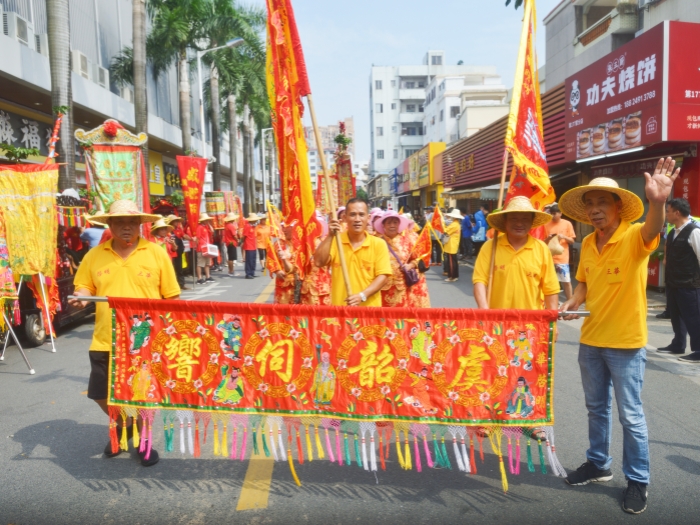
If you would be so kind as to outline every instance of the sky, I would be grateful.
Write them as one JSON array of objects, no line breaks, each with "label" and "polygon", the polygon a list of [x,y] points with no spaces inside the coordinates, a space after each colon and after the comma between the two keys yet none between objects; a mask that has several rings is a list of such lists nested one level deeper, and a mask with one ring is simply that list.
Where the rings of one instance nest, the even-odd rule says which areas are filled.
[{"label": "sky", "polygon": [[[512,5],[505,7],[505,0],[435,0],[431,2],[412,0],[353,0],[342,2],[323,0],[292,0],[304,52],[319,125],[335,124],[346,117],[354,117],[357,162],[368,162],[370,155],[369,78],[372,65],[392,66],[421,64],[427,50],[445,50],[445,64],[455,64],[462,59],[465,65],[495,65],[507,88],[512,86],[522,20],[523,7],[515,10]],[[537,0],[538,31],[537,36],[538,65],[543,66],[545,61],[545,29],[542,20],[562,0]],[[248,0],[264,7],[264,0]]]}]

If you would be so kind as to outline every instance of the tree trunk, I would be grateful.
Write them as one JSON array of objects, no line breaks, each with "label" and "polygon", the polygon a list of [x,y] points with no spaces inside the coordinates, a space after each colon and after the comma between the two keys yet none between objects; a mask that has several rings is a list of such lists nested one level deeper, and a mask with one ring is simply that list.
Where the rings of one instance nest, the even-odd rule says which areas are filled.
[{"label": "tree trunk", "polygon": [[258,208],[257,204],[256,191],[255,168],[254,160],[255,152],[255,134],[256,134],[254,118],[252,112],[249,112],[249,136],[250,134],[249,143],[249,161],[250,177],[249,177],[251,201],[254,212],[257,213]]},{"label": "tree trunk", "polygon": [[[179,89],[180,111],[180,124],[182,132],[182,146],[183,150],[186,154],[192,150],[191,139],[191,122],[190,99],[190,91],[189,70],[186,53],[184,50],[180,53],[179,66]],[[201,130],[203,144],[205,144],[205,130]],[[202,152],[206,152],[205,145]]]},{"label": "tree trunk", "polygon": [[65,106],[69,108],[67,113],[63,117],[59,136],[60,140],[56,144],[59,165],[59,190],[75,187],[76,180],[75,171],[75,140],[73,130],[72,97],[71,69],[70,64],[70,33],[69,0],[52,0],[47,3],[48,32],[51,82],[51,99],[52,107]]},{"label": "tree trunk", "polygon": [[[271,200],[274,201],[273,196],[277,197],[277,193],[279,190],[279,180],[277,176],[278,169],[277,166],[277,152],[275,136],[273,131],[272,136],[270,149],[271,153],[270,171],[271,191],[270,189]],[[279,200],[275,203],[279,208]]]},{"label": "tree trunk", "polygon": [[232,190],[236,196],[237,194],[237,185],[238,181],[237,164],[237,125],[236,102],[234,95],[229,95],[227,100],[228,104],[229,118],[229,161],[231,168],[230,175]]},{"label": "tree trunk", "polygon": [[247,105],[244,109],[243,132],[243,164],[244,186],[244,198],[246,211],[246,215],[252,213],[250,183],[249,181],[250,177],[250,161],[249,150],[250,136],[249,123],[247,118],[248,112],[248,108]]},{"label": "tree trunk", "polygon": [[[145,0],[133,0],[132,5],[133,41],[133,62],[134,96],[135,126],[136,133],[148,133],[147,75],[146,68],[147,64],[146,51],[146,4]],[[144,165],[149,167],[148,154],[148,148],[147,144],[142,147],[142,153],[144,160]]]},{"label": "tree trunk", "polygon": [[263,133],[261,133],[259,144],[259,148],[261,163],[262,185],[262,201],[263,211],[266,210],[267,195],[266,194],[266,160],[265,149],[263,141]]},{"label": "tree trunk", "polygon": [[212,180],[214,191],[221,191],[221,160],[220,156],[221,152],[220,143],[220,100],[218,70],[213,65],[210,72],[210,101],[211,115],[212,137],[212,153],[215,160],[213,166]]}]

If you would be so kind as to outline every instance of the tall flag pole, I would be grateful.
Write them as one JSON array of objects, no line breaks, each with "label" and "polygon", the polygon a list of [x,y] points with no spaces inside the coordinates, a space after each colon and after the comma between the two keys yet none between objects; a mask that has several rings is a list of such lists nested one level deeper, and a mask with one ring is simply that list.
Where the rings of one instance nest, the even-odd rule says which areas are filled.
[{"label": "tall flag pole", "polygon": [[[546,205],[554,201],[555,195],[549,179],[544,141],[541,103],[535,46],[536,16],[535,0],[525,0],[523,22],[511,104],[506,133],[504,157],[498,203],[498,208],[502,208],[509,153],[513,158],[513,168],[506,203],[515,196],[527,196],[539,211]],[[498,238],[497,230],[493,238],[489,282],[487,296],[490,304]]]},{"label": "tall flag pole", "polygon": [[[295,264],[302,278],[313,256],[316,246],[316,240],[321,234],[321,226],[315,217],[315,205],[307,156],[307,149],[301,119],[304,107],[301,98],[306,96],[317,144],[322,149],[303,52],[290,0],[267,0],[268,17],[267,22],[267,83],[272,115],[272,124],[279,153],[278,157],[282,183],[281,188],[282,210],[285,214],[285,223],[297,222],[296,234],[300,241],[300,248],[297,252]],[[337,236],[339,257],[348,295],[350,295],[349,278],[340,240]],[[320,155],[327,185],[330,189],[329,174],[324,155]],[[336,219],[335,203],[331,203],[331,216]]]}]

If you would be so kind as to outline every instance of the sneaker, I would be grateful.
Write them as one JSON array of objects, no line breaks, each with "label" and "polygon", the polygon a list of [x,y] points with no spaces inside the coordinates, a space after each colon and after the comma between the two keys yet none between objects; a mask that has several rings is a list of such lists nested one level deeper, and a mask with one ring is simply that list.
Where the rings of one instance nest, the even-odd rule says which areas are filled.
[{"label": "sneaker", "polygon": [[245,279],[254,279],[254,276],[247,275],[246,274]]},{"label": "sneaker", "polygon": [[694,351],[690,353],[690,354],[682,356],[678,358],[678,361],[685,363],[692,364],[700,364],[700,351]]},{"label": "sneaker", "polygon": [[145,459],[146,451],[142,452],[138,452],[138,456],[140,457],[141,465],[145,467],[149,467],[154,465],[159,462],[159,454],[155,449],[151,449],[150,454],[148,459]]},{"label": "sneaker", "polygon": [[684,350],[678,351],[669,345],[670,346],[663,347],[656,350],[657,353],[668,354],[676,354],[681,355],[685,353],[685,351]]},{"label": "sneaker", "polygon": [[236,273],[235,272],[233,273],[228,273],[227,276],[230,277],[236,277]]},{"label": "sneaker", "polygon": [[576,486],[580,486],[585,485],[591,482],[606,482],[612,480],[613,476],[610,469],[604,470],[598,469],[594,464],[588,461],[583,464],[574,472],[568,475],[568,476],[565,480],[569,485]]},{"label": "sneaker", "polygon": [[212,277],[207,277],[209,278],[206,278],[205,282],[207,282],[211,283],[216,282]]},{"label": "sneaker", "polygon": [[200,285],[201,285],[205,284],[206,280],[204,279],[200,279],[195,282]]},{"label": "sneaker", "polygon": [[640,514],[646,510],[647,506],[647,497],[648,493],[647,489],[647,485],[629,480],[627,489],[623,490],[623,500],[622,507],[625,512],[633,514]]}]

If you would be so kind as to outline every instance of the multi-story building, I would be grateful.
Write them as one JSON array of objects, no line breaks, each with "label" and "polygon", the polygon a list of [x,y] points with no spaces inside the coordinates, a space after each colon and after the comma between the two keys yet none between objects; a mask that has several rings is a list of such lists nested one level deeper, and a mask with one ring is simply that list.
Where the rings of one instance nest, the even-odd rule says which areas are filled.
[{"label": "multi-story building", "polygon": [[[305,127],[305,134],[307,143],[308,157],[313,189],[315,190],[317,186],[317,179],[319,172],[322,172],[322,165],[319,150],[317,146],[313,127]],[[319,133],[321,137],[323,152],[325,156],[326,164],[330,170],[335,162],[334,156],[337,146],[335,139],[340,132],[340,127],[337,125],[319,126]],[[347,148],[354,163],[355,152],[354,137],[354,121],[353,117],[348,117],[342,121],[345,125],[346,135],[354,141]],[[353,173],[357,172],[353,163]]]},{"label": "multi-story building", "polygon": [[[51,85],[47,28],[46,0],[0,0],[0,12],[4,28],[0,35],[0,141],[22,147],[36,141],[42,155],[32,161],[42,162],[48,151],[46,143],[53,123],[51,104]],[[113,58],[126,46],[132,46],[132,5],[130,0],[87,2],[83,0],[70,0],[70,36],[72,73],[73,115],[75,128],[92,129],[111,117],[133,130],[135,122],[132,88],[118,86],[110,79],[109,68]],[[149,132],[150,194],[167,195],[179,188],[179,178],[175,156],[182,153],[177,69],[173,66],[155,78],[150,66],[147,75],[147,87],[149,118]],[[190,100],[192,147],[202,153],[202,135],[199,116],[198,78],[196,69],[190,73],[191,85]],[[222,189],[230,189],[228,134],[221,135],[221,153]],[[242,195],[243,165],[242,138],[237,131],[237,156],[238,190]],[[76,146],[76,176],[78,185],[85,185],[85,165]],[[207,117],[204,133],[207,141],[206,154],[212,156],[210,123]],[[255,156],[257,188],[261,191],[262,181],[259,158]],[[205,66],[204,81],[209,76]]]}]

